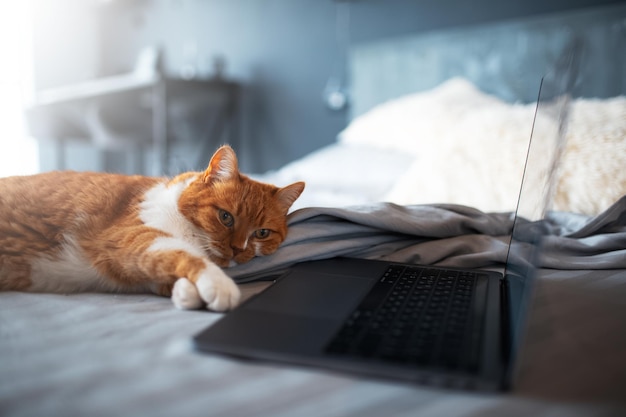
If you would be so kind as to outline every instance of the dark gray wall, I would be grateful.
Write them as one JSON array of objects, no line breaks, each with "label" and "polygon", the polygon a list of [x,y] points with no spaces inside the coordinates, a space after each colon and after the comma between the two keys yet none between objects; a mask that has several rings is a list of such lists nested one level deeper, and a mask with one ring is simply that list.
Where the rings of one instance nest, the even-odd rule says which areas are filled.
[{"label": "dark gray wall", "polygon": [[[327,78],[337,73],[337,62],[342,58],[335,41],[335,13],[339,2],[324,0],[129,0],[122,2],[114,2],[106,8],[101,21],[102,57],[102,76],[129,70],[139,50],[146,45],[160,45],[165,53],[166,70],[174,75],[191,62],[201,74],[211,73],[211,59],[222,55],[227,61],[227,74],[243,84],[241,133],[244,145],[239,151],[243,168],[249,172],[258,172],[278,167],[311,151],[334,141],[336,134],[347,124],[347,110],[331,111],[324,105],[322,94]],[[617,2],[593,0],[532,0],[526,1],[464,0],[415,1],[407,0],[355,0],[350,2],[350,40],[352,44],[439,28],[474,24]]]},{"label": "dark gray wall", "polygon": [[103,73],[113,73],[128,70],[141,46],[152,44],[160,45],[165,53],[166,71],[171,74],[178,74],[183,66],[188,66],[194,43],[198,54],[193,60],[201,73],[210,73],[212,57],[223,56],[226,61],[226,75],[243,83],[241,132],[244,148],[239,150],[242,164],[247,171],[260,171],[276,167],[333,141],[336,134],[345,125],[346,111],[333,112],[325,107],[322,100],[322,92],[327,79],[333,71],[337,55],[335,44],[335,4],[330,1],[284,0],[182,1],[156,1],[136,3],[133,8],[112,8],[103,25],[106,41],[103,46],[104,64]]}]

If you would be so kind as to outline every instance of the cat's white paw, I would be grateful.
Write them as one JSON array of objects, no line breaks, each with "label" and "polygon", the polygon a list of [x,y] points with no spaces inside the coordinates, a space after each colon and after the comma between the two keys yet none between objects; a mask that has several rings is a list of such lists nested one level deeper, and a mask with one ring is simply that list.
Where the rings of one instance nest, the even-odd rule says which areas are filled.
[{"label": "cat's white paw", "polygon": [[220,268],[215,265],[211,265],[205,269],[197,280],[195,284],[197,291],[206,304],[208,308],[214,311],[226,311],[236,307],[239,303],[241,296],[240,290],[232,279],[225,274]]},{"label": "cat's white paw", "polygon": [[199,309],[205,304],[194,284],[186,278],[179,278],[173,286],[171,299],[175,306],[180,309]]}]

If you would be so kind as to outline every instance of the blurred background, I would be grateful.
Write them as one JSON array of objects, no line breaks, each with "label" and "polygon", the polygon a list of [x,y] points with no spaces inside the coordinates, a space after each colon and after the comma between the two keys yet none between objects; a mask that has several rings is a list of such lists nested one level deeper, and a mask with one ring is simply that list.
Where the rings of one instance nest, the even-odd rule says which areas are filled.
[{"label": "blurred background", "polygon": [[228,141],[237,149],[242,170],[250,173],[270,171],[333,142],[351,118],[349,51],[353,46],[405,35],[452,27],[509,21],[620,2],[595,0],[539,0],[517,1],[479,0],[351,0],[27,0],[0,4],[0,176],[26,174],[55,169],[96,170],[132,173],[171,174],[204,167],[216,147]]}]

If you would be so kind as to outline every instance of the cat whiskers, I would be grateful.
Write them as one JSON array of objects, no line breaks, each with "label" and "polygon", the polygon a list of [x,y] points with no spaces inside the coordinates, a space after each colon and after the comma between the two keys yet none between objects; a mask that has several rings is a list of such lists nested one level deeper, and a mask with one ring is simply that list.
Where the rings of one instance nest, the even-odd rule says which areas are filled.
[{"label": "cat whiskers", "polygon": [[208,236],[204,234],[199,234],[195,233],[193,236],[195,240],[201,249],[207,254],[210,259],[221,258],[225,257],[223,255],[217,248],[214,241]]}]

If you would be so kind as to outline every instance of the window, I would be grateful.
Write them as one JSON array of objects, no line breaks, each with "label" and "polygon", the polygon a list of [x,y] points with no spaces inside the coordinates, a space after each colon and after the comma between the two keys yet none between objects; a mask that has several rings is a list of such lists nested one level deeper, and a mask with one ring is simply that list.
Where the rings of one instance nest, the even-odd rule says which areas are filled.
[{"label": "window", "polygon": [[31,1],[26,0],[12,2],[6,1],[0,3],[0,177],[12,175],[24,175],[36,173],[39,169],[38,156],[38,146],[35,140],[28,135],[23,114],[24,105],[32,94],[33,78],[32,58]]}]

